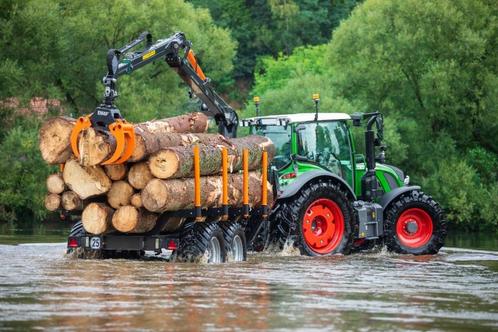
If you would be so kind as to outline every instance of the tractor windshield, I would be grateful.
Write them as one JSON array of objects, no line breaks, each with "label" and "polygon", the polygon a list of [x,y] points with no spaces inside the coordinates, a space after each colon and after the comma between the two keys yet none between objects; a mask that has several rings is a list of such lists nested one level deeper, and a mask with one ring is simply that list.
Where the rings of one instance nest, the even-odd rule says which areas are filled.
[{"label": "tractor windshield", "polygon": [[301,156],[326,168],[345,179],[348,183],[352,185],[352,159],[350,142],[347,127],[342,121],[332,121],[330,122],[318,122],[304,123],[299,125],[296,130],[298,134],[298,154]]},{"label": "tractor windshield", "polygon": [[290,162],[291,149],[291,133],[290,126],[280,126],[272,125],[264,126],[257,126],[257,134],[262,135],[271,139],[274,144],[276,151],[275,155],[273,159],[272,164],[279,169],[285,166]]}]

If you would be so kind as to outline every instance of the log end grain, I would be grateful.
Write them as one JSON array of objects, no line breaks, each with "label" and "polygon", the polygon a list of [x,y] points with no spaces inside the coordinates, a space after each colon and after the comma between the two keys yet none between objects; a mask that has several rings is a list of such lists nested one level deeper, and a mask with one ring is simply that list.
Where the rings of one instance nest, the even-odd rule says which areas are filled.
[{"label": "log end grain", "polygon": [[111,208],[104,204],[100,203],[91,203],[83,210],[82,217],[82,223],[85,230],[89,233],[98,235],[103,234],[108,231],[111,227],[111,220],[113,212]]},{"label": "log end grain", "polygon": [[44,203],[46,209],[53,212],[60,208],[61,203],[61,199],[60,195],[51,193],[45,196]]},{"label": "log end grain", "polygon": [[56,174],[52,174],[47,177],[46,184],[47,189],[49,193],[57,194],[61,194],[64,190],[65,188],[65,184],[63,179],[62,174],[58,173]]},{"label": "log end grain", "polygon": [[111,187],[107,195],[107,199],[109,204],[112,208],[117,209],[123,206],[130,204],[130,199],[134,192],[133,188],[130,184],[125,181],[117,181],[113,182]]},{"label": "log end grain", "polygon": [[140,162],[133,165],[130,169],[128,175],[128,183],[135,188],[140,190],[144,188],[147,184],[153,177],[148,165],[146,162]]},{"label": "log end grain", "polygon": [[54,164],[63,163],[71,157],[72,152],[70,146],[70,136],[76,120],[65,117],[55,117],[44,122],[39,131],[39,147],[43,159],[50,164]]}]

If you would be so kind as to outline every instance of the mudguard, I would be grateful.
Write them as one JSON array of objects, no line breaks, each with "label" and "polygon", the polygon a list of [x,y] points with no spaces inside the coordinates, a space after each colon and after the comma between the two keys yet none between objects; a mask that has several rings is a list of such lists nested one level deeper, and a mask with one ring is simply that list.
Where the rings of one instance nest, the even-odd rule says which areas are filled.
[{"label": "mudguard", "polygon": [[354,200],[357,200],[353,190],[345,180],[333,173],[323,170],[316,170],[307,172],[299,176],[295,181],[284,188],[278,192],[277,199],[288,198],[294,196],[301,188],[312,180],[320,178],[331,178],[337,181],[343,185]]},{"label": "mudguard", "polygon": [[390,204],[393,200],[402,194],[408,192],[415,190],[419,190],[422,188],[419,186],[406,186],[402,187],[396,188],[389,192],[384,194],[381,199],[379,203],[384,208]]}]

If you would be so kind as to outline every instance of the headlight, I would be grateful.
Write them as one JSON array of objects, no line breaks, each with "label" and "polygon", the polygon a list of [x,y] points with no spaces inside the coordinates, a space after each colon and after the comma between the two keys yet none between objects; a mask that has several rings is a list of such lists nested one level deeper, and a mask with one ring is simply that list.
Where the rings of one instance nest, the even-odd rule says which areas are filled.
[{"label": "headlight", "polygon": [[408,185],[410,182],[410,178],[407,174],[407,176],[405,176],[404,181],[403,181],[405,185]]}]

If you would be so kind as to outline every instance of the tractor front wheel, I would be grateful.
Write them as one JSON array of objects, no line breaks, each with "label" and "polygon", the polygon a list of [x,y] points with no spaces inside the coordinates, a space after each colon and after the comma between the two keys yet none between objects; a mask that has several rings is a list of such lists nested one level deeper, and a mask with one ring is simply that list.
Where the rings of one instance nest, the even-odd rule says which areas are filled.
[{"label": "tractor front wheel", "polygon": [[389,205],[385,213],[385,242],[388,250],[398,253],[419,255],[428,254],[436,254],[443,245],[447,233],[446,222],[443,211],[437,202],[430,196],[418,190],[415,190],[402,195]]},{"label": "tractor front wheel", "polygon": [[282,248],[288,240],[294,241],[294,246],[298,247],[301,253],[310,256],[321,256],[339,253],[347,254],[351,251],[355,228],[355,222],[353,208],[346,194],[339,185],[330,180],[323,180],[310,183],[301,189],[295,196],[280,203],[273,217],[274,223],[274,237]]}]

